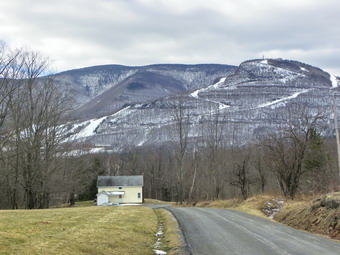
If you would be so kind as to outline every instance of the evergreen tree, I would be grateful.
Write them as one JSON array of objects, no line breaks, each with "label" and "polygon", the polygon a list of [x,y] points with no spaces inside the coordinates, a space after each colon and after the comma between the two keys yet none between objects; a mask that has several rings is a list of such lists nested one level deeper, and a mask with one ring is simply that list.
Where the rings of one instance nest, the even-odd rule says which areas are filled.
[{"label": "evergreen tree", "polygon": [[327,159],[323,146],[323,142],[320,134],[313,128],[310,132],[309,142],[306,157],[304,161],[304,166],[307,171],[316,173],[320,172],[322,168],[325,165],[326,161],[326,157]]}]

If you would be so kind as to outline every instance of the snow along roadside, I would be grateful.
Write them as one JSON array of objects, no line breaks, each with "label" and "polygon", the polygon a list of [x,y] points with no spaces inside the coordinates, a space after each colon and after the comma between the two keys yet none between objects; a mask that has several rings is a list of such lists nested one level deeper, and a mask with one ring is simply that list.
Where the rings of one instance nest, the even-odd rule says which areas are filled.
[{"label": "snow along roadside", "polygon": [[166,247],[163,247],[167,250],[167,255],[189,255],[190,253],[188,249],[186,241],[184,236],[175,217],[172,213],[170,207],[154,209],[155,212],[159,221],[163,223],[163,236],[162,240]]}]

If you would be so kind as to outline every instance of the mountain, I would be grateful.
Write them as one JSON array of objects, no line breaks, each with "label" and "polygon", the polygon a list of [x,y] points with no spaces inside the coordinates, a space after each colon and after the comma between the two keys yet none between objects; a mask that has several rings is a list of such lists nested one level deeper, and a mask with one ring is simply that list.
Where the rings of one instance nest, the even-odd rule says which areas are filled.
[{"label": "mountain", "polygon": [[[325,111],[331,126],[331,117],[326,112],[332,108],[333,93],[339,96],[339,79],[318,68],[297,61],[277,59],[257,59],[244,62],[238,67],[208,65],[209,72],[201,66],[152,66],[144,67],[137,71],[132,68],[127,68],[117,82],[100,90],[90,89],[98,92],[98,96],[88,96],[87,101],[77,109],[79,115],[90,118],[67,125],[69,140],[91,144],[95,147],[100,147],[120,151],[130,147],[162,145],[172,143],[177,140],[178,134],[176,130],[176,114],[182,109],[190,142],[200,143],[206,138],[211,130],[211,123],[217,120],[221,126],[222,134],[226,144],[244,144],[251,141],[259,134],[263,134],[284,124],[288,107],[295,104],[308,106],[309,111]],[[97,81],[101,79],[91,73],[92,77],[96,77],[94,85],[89,83],[80,86],[100,87]],[[88,77],[84,70],[80,70],[81,77]]]},{"label": "mountain", "polygon": [[86,119],[111,114],[119,110],[125,105],[136,103],[141,103],[186,91],[203,87],[213,82],[218,78],[234,73],[237,67],[226,65],[209,64],[193,65],[164,64],[162,65],[153,65],[137,67],[132,67],[116,65],[97,66],[68,71],[55,75],[54,80],[62,89],[67,90],[74,95],[78,108],[73,114],[74,118],[79,119]]}]

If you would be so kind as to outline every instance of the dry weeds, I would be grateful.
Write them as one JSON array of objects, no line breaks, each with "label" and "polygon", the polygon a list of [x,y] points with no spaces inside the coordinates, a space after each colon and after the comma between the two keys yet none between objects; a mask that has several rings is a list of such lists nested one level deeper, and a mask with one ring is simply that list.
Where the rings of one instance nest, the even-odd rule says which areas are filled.
[{"label": "dry weeds", "polygon": [[224,200],[206,201],[197,203],[196,206],[201,207],[207,207],[218,208],[231,209],[240,211],[264,218],[267,218],[265,214],[261,211],[265,208],[266,204],[266,202],[274,198],[272,197],[274,196],[266,195],[259,195],[250,198],[246,200],[236,199]]},{"label": "dry weeds", "polygon": [[[274,218],[276,220],[292,227],[323,235],[328,236],[336,240],[340,240],[340,207],[332,206],[327,206],[327,204],[322,203],[322,198],[331,199],[332,195],[328,194],[311,201],[290,201],[282,209]],[[338,202],[340,202],[340,192],[337,192]]]}]

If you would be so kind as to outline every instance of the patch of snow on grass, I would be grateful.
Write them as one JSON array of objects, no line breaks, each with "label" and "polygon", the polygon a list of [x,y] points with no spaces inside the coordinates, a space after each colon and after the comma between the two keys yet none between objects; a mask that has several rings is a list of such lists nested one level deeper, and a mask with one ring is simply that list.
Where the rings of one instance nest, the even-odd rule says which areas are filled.
[{"label": "patch of snow on grass", "polygon": [[285,201],[283,199],[279,198],[275,198],[265,202],[264,205],[265,206],[262,210],[262,211],[268,218],[273,219],[276,213],[278,213],[284,205]]},{"label": "patch of snow on grass", "polygon": [[268,218],[273,219],[276,213],[277,213],[281,210],[278,208],[272,210],[272,214],[268,216]]},{"label": "patch of snow on grass", "polygon": [[160,226],[159,230],[156,234],[157,237],[160,237],[164,234],[163,231],[162,227]]},{"label": "patch of snow on grass", "polygon": [[154,249],[155,254],[158,255],[166,255],[167,253],[167,252],[160,250],[158,250]]},{"label": "patch of snow on grass", "polygon": [[338,80],[335,76],[330,74],[330,80],[333,88],[339,87],[338,86]]},{"label": "patch of snow on grass", "polygon": [[303,90],[299,92],[297,92],[290,96],[284,98],[278,99],[274,101],[261,104],[256,107],[257,108],[262,108],[275,105],[282,102],[293,99],[300,95],[300,94],[308,92],[311,89],[306,89],[304,90]]},{"label": "patch of snow on grass", "polygon": [[160,246],[161,248],[161,242],[162,244],[161,240],[163,235],[164,235],[163,229],[163,225],[160,221],[158,231],[155,235],[157,238],[157,240],[155,244],[154,245],[154,249],[155,247],[154,251],[156,255],[163,255],[168,253],[162,250],[159,250]]}]

